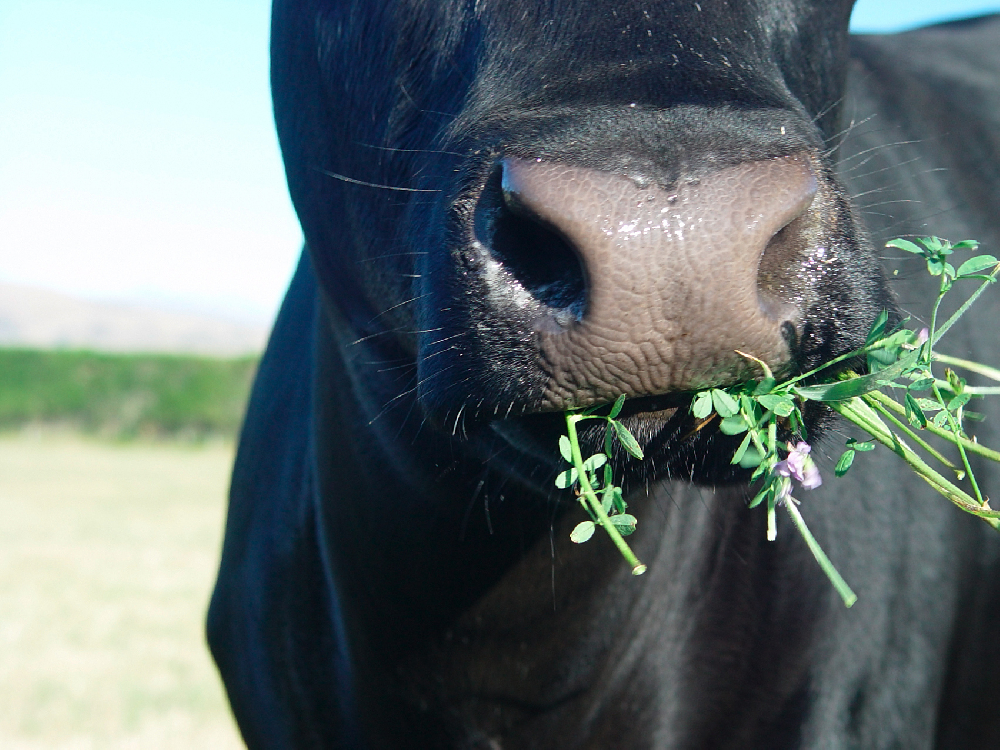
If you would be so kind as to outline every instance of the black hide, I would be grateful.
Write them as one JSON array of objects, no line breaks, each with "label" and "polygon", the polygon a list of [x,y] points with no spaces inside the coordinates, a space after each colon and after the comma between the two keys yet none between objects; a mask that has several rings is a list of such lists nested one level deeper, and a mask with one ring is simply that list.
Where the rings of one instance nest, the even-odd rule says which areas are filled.
[{"label": "black hide", "polygon": [[[500,185],[513,159],[592,170],[670,189],[737,167],[798,158],[815,178],[816,198],[761,263],[760,290],[793,311],[783,325],[790,372],[856,346],[880,308],[925,313],[935,290],[917,262],[875,252],[890,238],[911,233],[980,239],[988,253],[1000,249],[1000,16],[889,36],[848,38],[848,2],[564,0],[519,2],[277,0],[273,14],[272,71],[276,117],[290,188],[308,244],[257,374],[235,468],[221,570],[209,613],[209,641],[249,748],[983,748],[1000,746],[1000,596],[996,534],[936,496],[891,456],[863,454],[845,479],[831,477],[844,430],[818,409],[810,418],[826,483],[803,497],[803,511],[824,548],[860,596],[846,611],[788,523],[767,543],[763,512],[747,510],[746,478],[730,474],[731,442],[708,430],[688,440],[683,397],[620,383],[633,406],[628,422],[649,454],[644,462],[621,462],[639,525],[633,544],[650,570],[636,579],[604,538],[576,547],[567,538],[581,511],[552,488],[558,408],[600,399],[580,370],[560,401],[545,395],[558,367],[540,353],[537,321],[586,314],[589,280],[576,252],[540,235],[559,263],[505,250],[498,238],[506,205]],[[1000,309],[995,294],[945,340],[948,353],[996,363]],[[986,444],[1000,444],[995,409],[975,431]],[[987,495],[999,486],[996,470],[983,466],[980,476]],[[726,364],[713,382],[727,383],[740,374]]]}]

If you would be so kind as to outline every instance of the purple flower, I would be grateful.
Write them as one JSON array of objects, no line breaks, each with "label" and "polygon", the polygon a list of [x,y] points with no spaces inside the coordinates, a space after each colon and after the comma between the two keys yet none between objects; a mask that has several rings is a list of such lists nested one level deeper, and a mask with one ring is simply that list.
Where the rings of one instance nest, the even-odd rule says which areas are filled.
[{"label": "purple flower", "polygon": [[929,328],[925,327],[918,332],[914,345],[917,346],[921,345],[926,342],[929,338]]},{"label": "purple flower", "polygon": [[801,484],[804,489],[814,489],[823,483],[818,469],[810,455],[811,448],[809,444],[800,441],[794,446],[788,444],[789,453],[785,460],[774,465],[774,472],[781,476],[794,478]]}]

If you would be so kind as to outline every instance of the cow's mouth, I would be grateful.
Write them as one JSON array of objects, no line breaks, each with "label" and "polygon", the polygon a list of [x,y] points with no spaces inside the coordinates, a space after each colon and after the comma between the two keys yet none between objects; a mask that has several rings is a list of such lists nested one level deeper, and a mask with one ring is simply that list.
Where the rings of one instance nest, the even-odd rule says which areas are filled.
[{"label": "cow's mouth", "polygon": [[652,420],[664,420],[674,416],[679,409],[687,408],[694,394],[687,392],[674,393],[640,397],[627,399],[619,415],[619,419],[623,422],[638,418]]},{"label": "cow's mouth", "polygon": [[[691,404],[696,394],[693,390],[631,398],[626,400],[617,418],[634,436],[645,454],[644,461],[634,460],[615,444],[610,459],[620,472],[626,489],[666,478],[680,479],[697,483],[724,484],[749,481],[752,469],[732,464],[732,459],[745,434],[727,435],[720,430],[720,420],[715,413],[701,419],[692,415]],[[545,411],[532,413],[492,423],[493,430],[520,452],[531,455],[555,472],[562,469],[557,449],[559,437],[566,433],[565,412]],[[825,433],[833,419],[833,412],[819,402],[807,401],[801,405],[806,434],[813,440]],[[606,421],[596,419],[578,423],[578,431],[584,456],[605,451]],[[786,419],[778,419],[778,438],[780,442],[791,441],[793,434]],[[844,362],[837,369],[850,369],[863,363]],[[595,410],[595,414],[607,414],[609,405]]]},{"label": "cow's mouth", "polygon": [[[689,391],[627,399],[617,419],[633,434],[647,456],[642,462],[632,459],[616,446],[611,457],[612,462],[619,467],[626,487],[666,477],[676,477],[696,481],[737,481],[741,476],[737,467],[728,469],[728,459],[736,447],[726,450],[732,439],[718,432],[716,419],[697,419],[691,414],[690,406],[694,393]],[[544,411],[495,422],[490,427],[519,452],[539,460],[553,472],[561,470],[557,448],[559,437],[566,433],[565,412]],[[578,424],[582,450],[586,455],[604,451],[606,423],[602,420],[589,420]],[[716,453],[725,454],[727,460],[711,460],[712,464],[726,468],[722,475],[716,468],[705,471],[706,459]],[[607,409],[599,409],[596,413],[607,413]]]}]

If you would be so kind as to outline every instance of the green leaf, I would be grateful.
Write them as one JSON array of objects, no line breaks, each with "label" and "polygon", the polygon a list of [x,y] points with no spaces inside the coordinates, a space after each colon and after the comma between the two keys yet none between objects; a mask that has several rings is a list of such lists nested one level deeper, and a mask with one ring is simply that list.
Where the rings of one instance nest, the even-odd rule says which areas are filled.
[{"label": "green leaf", "polygon": [[866,452],[874,450],[876,445],[874,441],[857,442],[854,438],[849,438],[847,441],[847,446],[851,449],[861,452]]},{"label": "green leaf", "polygon": [[775,386],[777,382],[774,377],[766,377],[757,383],[753,393],[756,396],[766,394],[770,392]]},{"label": "green leaf", "polygon": [[768,497],[772,490],[772,483],[768,482],[755,496],[748,505],[748,508],[755,508]]},{"label": "green leaf", "polygon": [[[763,458],[754,446],[750,446],[746,451],[739,463],[740,467],[746,469],[755,468],[767,470],[762,464]],[[757,474],[755,473],[755,478]]]},{"label": "green leaf", "polygon": [[625,395],[621,394],[616,400],[613,405],[609,414],[608,417],[612,419],[616,418],[620,413],[623,407],[625,400]]},{"label": "green leaf", "polygon": [[891,247],[895,248],[919,255],[925,255],[925,250],[912,242],[901,238],[897,238],[886,243],[886,247]]},{"label": "green leaf", "polygon": [[984,274],[968,274],[957,278],[962,279],[971,279],[985,281],[991,283],[996,283],[997,280],[995,276]]},{"label": "green leaf", "polygon": [[960,277],[970,274],[974,274],[997,265],[999,261],[993,255],[980,255],[969,259],[960,265],[956,273]]},{"label": "green leaf", "polygon": [[927,259],[926,263],[928,272],[933,276],[940,276],[944,271],[945,265],[944,261],[938,258],[932,258]]},{"label": "green leaf", "polygon": [[790,401],[787,401],[777,404],[774,411],[779,417],[787,417],[793,413],[795,409],[794,403]]},{"label": "green leaf", "polygon": [[827,384],[822,384],[810,386],[794,386],[794,392],[806,400],[823,401],[835,401],[844,400],[858,396],[878,388],[878,380],[890,379],[895,377],[916,362],[920,354],[919,350],[914,350],[901,358],[894,364],[877,373]]},{"label": "green leaf", "polygon": [[717,389],[711,389],[712,402],[716,411],[721,417],[726,418],[736,415],[739,411],[738,404],[732,396],[724,391]]},{"label": "green leaf", "polygon": [[947,405],[947,409],[952,412],[968,403],[972,396],[970,393],[961,393],[950,400]]},{"label": "green leaf", "polygon": [[905,404],[906,416],[913,425],[921,428],[925,428],[927,424],[927,419],[914,397],[907,392],[905,395]]},{"label": "green leaf", "polygon": [[952,244],[951,247],[954,250],[977,250],[980,244],[977,240],[965,240]]},{"label": "green leaf", "polygon": [[571,541],[579,544],[588,541],[594,534],[596,527],[595,522],[587,520],[580,523],[573,529],[570,535]]},{"label": "green leaf", "polygon": [[884,388],[904,388],[907,386],[904,384],[895,382],[894,380],[889,380],[879,379],[875,381],[879,387]]},{"label": "green leaf", "polygon": [[933,253],[939,253],[945,255],[952,253],[954,248],[950,243],[937,237],[931,236],[933,237],[918,238],[919,242],[924,245],[927,249]]},{"label": "green leaf", "polygon": [[935,381],[931,376],[927,378],[923,378],[915,381],[908,386],[908,390],[915,391],[927,390],[933,385]]},{"label": "green leaf", "polygon": [[759,403],[779,416],[783,417],[787,417],[792,413],[795,408],[794,402],[789,397],[772,395],[763,396],[758,398]]},{"label": "green leaf", "polygon": [[869,351],[866,355],[867,363],[869,371],[873,373],[880,371],[894,364],[898,359],[901,353],[901,346],[887,349],[880,349]]},{"label": "green leaf", "polygon": [[643,452],[635,439],[629,431],[620,422],[614,421],[612,423],[619,441],[628,453],[634,457],[641,460],[643,459]]},{"label": "green leaf", "polygon": [[742,433],[747,430],[749,426],[741,414],[723,419],[720,423],[719,428],[722,433],[726,435],[737,435]]},{"label": "green leaf", "polygon": [[848,449],[842,454],[835,467],[835,476],[840,477],[844,476],[850,468],[853,463],[856,452],[854,449]]},{"label": "green leaf", "polygon": [[730,464],[739,464],[750,445],[752,434],[748,431],[740,445],[731,460]]},{"label": "green leaf", "polygon": [[[792,412],[788,415],[789,425],[789,430],[794,434],[798,433],[802,429],[804,431],[802,424],[801,413],[797,407],[793,407]],[[805,434],[802,434],[802,439],[807,440]]]},{"label": "green leaf", "polygon": [[938,427],[945,428],[949,412],[946,410],[942,410],[933,418],[932,423]]},{"label": "green leaf", "polygon": [[617,487],[613,487],[612,492],[612,501],[613,507],[619,514],[624,513],[627,507],[627,503],[624,501],[621,488]]},{"label": "green leaf", "polygon": [[888,319],[888,311],[883,309],[873,323],[866,337],[866,346],[871,344],[883,336]]},{"label": "green leaf", "polygon": [[609,515],[612,511],[613,501],[613,492],[614,488],[610,485],[606,485],[605,489],[602,491],[601,500],[602,507],[605,513]]},{"label": "green leaf", "polygon": [[586,459],[583,464],[584,469],[589,472],[593,472],[607,463],[607,458],[605,454],[601,453],[596,453]]},{"label": "green leaf", "polygon": [[561,489],[566,489],[572,487],[577,482],[578,478],[577,469],[574,467],[560,473],[555,480],[555,485]]},{"label": "green leaf", "polygon": [[935,400],[927,398],[917,398],[916,401],[921,408],[925,413],[929,411],[938,411],[945,407]]},{"label": "green leaf", "polygon": [[[777,408],[780,405],[787,405],[789,412],[794,406],[793,401],[786,396],[775,394],[769,394],[758,397],[757,400],[764,408],[778,413]],[[780,415],[787,416],[787,413]]]},{"label": "green leaf", "polygon": [[702,391],[697,394],[692,405],[692,413],[695,418],[702,419],[707,418],[713,411],[711,391]]},{"label": "green leaf", "polygon": [[627,536],[633,533],[636,529],[637,521],[634,516],[627,514],[619,514],[610,517],[609,520],[623,536]]},{"label": "green leaf", "polygon": [[567,462],[572,463],[572,450],[570,441],[567,435],[562,435],[559,439],[559,450],[561,455]]}]

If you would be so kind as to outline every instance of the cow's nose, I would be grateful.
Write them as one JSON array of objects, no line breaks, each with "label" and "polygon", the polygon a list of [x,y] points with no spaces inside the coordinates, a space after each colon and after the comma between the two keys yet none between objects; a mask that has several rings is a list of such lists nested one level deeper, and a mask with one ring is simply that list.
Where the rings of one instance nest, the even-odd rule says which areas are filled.
[{"label": "cow's nose", "polygon": [[637,396],[692,390],[757,372],[736,350],[747,352],[778,368],[790,358],[789,333],[801,313],[791,299],[782,299],[780,278],[805,240],[794,222],[809,208],[816,191],[816,177],[805,158],[793,156],[746,163],[682,182],[670,189],[641,183],[613,173],[552,163],[508,158],[502,163],[502,189],[506,210],[518,218],[518,237],[504,240],[504,261],[518,281],[553,312],[536,319],[535,332],[549,381],[545,406],[563,408],[610,400],[621,394]]}]

